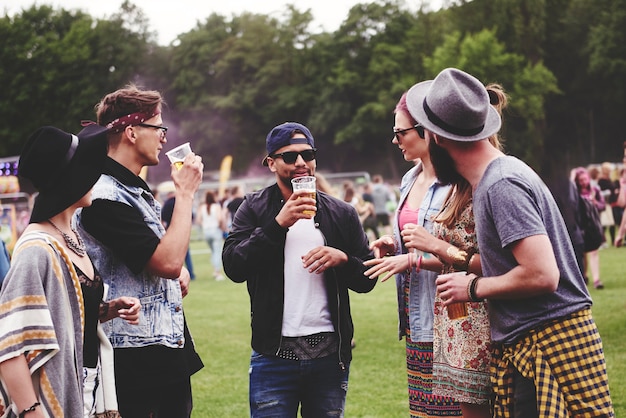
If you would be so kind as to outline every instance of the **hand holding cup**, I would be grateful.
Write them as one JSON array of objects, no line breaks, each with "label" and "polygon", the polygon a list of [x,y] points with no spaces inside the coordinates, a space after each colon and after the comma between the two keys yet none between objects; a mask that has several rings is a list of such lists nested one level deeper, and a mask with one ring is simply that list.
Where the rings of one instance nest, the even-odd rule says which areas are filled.
[{"label": "hand holding cup", "polygon": [[[307,191],[307,196],[313,199],[316,199],[316,178],[313,176],[302,176],[291,179],[293,190],[295,192],[299,190],[303,190]],[[316,212],[304,209],[303,213],[313,216]]]},{"label": "hand holding cup", "polygon": [[166,155],[172,164],[179,170],[181,169],[186,156],[192,152],[189,141],[185,143],[180,145],[166,152]]}]

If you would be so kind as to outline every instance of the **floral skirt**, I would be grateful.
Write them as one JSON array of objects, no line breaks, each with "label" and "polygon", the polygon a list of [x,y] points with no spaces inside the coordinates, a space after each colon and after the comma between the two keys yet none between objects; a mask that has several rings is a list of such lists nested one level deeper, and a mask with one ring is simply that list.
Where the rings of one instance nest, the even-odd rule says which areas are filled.
[{"label": "floral skirt", "polygon": [[436,295],[435,304],[433,355],[433,393],[438,395],[449,396],[460,402],[475,404],[488,404],[492,398],[492,394],[489,370],[491,345],[490,326],[486,302],[474,303],[467,303],[468,314],[465,318],[449,319],[446,307],[442,305],[441,299]]}]

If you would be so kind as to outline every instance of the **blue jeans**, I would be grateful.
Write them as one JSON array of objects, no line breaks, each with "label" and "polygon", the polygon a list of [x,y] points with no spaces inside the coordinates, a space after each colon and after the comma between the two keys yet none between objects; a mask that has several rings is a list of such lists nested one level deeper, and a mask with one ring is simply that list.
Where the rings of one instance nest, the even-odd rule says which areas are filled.
[{"label": "blue jeans", "polygon": [[252,418],[280,417],[285,418],[297,416],[299,404],[301,407],[301,416],[318,418],[323,417],[343,417],[348,386],[349,362],[346,362],[345,371],[340,368],[338,356],[334,354],[329,356],[312,360],[288,360],[277,357],[265,355],[252,351],[249,374],[250,378],[249,384],[250,414]]}]

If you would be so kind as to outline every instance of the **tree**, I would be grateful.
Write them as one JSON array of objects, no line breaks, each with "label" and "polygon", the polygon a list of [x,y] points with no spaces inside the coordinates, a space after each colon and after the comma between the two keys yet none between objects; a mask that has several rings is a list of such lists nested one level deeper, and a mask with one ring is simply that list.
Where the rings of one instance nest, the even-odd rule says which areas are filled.
[{"label": "tree", "polygon": [[[142,32],[138,33],[123,29],[125,25],[141,29],[142,25],[130,25],[128,21],[114,18],[110,20],[94,20],[82,11],[68,12],[62,9],[56,10],[48,6],[33,6],[13,18],[6,16],[0,20],[0,36],[3,40],[3,47],[0,51],[0,58],[4,64],[0,67],[0,82],[3,87],[3,100],[0,105],[0,154],[17,155],[20,151],[23,143],[36,128],[43,125],[53,125],[70,132],[76,132],[81,129],[80,120],[94,118],[93,107],[103,94],[116,88],[140,72],[138,68],[142,58],[146,54],[148,37]],[[127,16],[135,7],[125,2],[122,15]]]}]

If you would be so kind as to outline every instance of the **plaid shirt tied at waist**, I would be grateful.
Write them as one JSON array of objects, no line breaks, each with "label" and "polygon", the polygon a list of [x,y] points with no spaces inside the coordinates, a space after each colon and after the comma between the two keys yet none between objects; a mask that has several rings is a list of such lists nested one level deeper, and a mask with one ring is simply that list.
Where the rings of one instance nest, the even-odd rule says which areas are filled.
[{"label": "plaid shirt tied at waist", "polygon": [[516,368],[522,376],[535,382],[537,397],[537,410],[540,417],[615,417],[610,396],[602,343],[597,327],[592,318],[590,309],[585,309],[547,323],[539,328],[531,331],[515,343],[509,346],[495,344],[491,365],[491,378],[494,391],[494,417],[508,418],[513,416],[513,372]]}]

